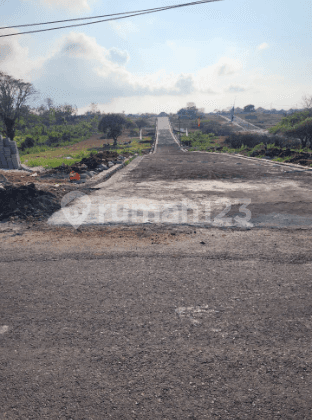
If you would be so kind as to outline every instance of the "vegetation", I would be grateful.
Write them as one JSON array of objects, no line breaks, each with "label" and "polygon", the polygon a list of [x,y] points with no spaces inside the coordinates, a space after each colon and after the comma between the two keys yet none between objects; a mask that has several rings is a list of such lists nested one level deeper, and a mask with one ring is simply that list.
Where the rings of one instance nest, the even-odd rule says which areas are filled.
[{"label": "vegetation", "polygon": [[17,126],[21,129],[17,129],[15,139],[19,148],[21,149],[20,154],[28,153],[32,153],[35,146],[37,151],[41,150],[43,151],[47,150],[45,146],[55,147],[69,145],[88,139],[94,132],[94,124],[97,124],[97,118],[95,117],[90,121],[79,120],[75,123],[64,125],[57,125],[57,124],[48,126],[42,123],[42,122],[36,125],[31,124],[28,119],[24,118],[22,120],[23,125]]},{"label": "vegetation", "polygon": [[[62,165],[63,164],[70,164],[78,162],[85,157],[89,157],[93,153],[97,153],[96,149],[89,150],[87,145],[84,149],[77,152],[71,151],[70,148],[58,147],[50,147],[46,146],[38,147],[39,146],[29,149],[26,153],[22,153],[20,157],[22,163],[26,164],[30,167],[42,166],[46,168],[54,168]],[[130,145],[117,144],[117,148],[113,149],[119,154],[133,155],[137,152],[140,156],[143,151],[150,148],[151,138],[147,136],[144,140],[134,139]]]},{"label": "vegetation", "polygon": [[0,71],[0,118],[5,128],[5,132],[6,136],[13,140],[15,136],[15,123],[26,110],[26,102],[30,96],[35,94],[36,92],[31,83],[22,82],[22,80],[16,79]]},{"label": "vegetation", "polygon": [[307,147],[308,145],[312,146],[312,108],[303,111],[292,114],[283,118],[280,123],[270,129],[269,131],[274,134],[280,134],[285,136],[289,138],[298,138],[300,141],[303,148]]},{"label": "vegetation", "polygon": [[143,118],[142,118],[140,119],[139,119],[135,122],[136,126],[140,129],[149,125],[149,121],[147,119]]},{"label": "vegetation", "polygon": [[255,112],[255,106],[250,104],[251,105],[247,105],[243,108],[244,112]]},{"label": "vegetation", "polygon": [[190,132],[188,136],[183,135],[181,138],[182,145],[189,146],[189,150],[207,150],[215,147],[214,142],[215,144],[214,140],[217,138],[213,133],[205,134],[204,134],[199,130],[196,131],[191,133]]},{"label": "vegetation", "polygon": [[129,123],[130,122],[127,122],[126,118],[119,114],[108,114],[101,118],[98,126],[98,130],[103,132],[107,134],[107,136],[114,139],[114,145],[116,148],[117,144],[117,141],[118,137],[122,134],[123,130]]},{"label": "vegetation", "polygon": [[251,148],[253,148],[259,144],[263,144],[267,146],[269,144],[273,144],[277,146],[281,146],[281,139],[278,137],[270,137],[267,135],[263,135],[251,133],[241,134],[243,133],[233,133],[225,139],[225,143],[235,149],[238,149],[244,146]]},{"label": "vegetation", "polygon": [[39,152],[34,152],[28,155],[20,156],[21,162],[26,164],[30,167],[34,167],[41,166],[45,168],[54,168],[59,166],[63,164],[70,164],[78,162],[85,157],[89,157],[92,152],[95,153],[95,150],[82,150],[78,152],[73,153],[68,151],[68,149],[60,148],[48,148],[49,150]]}]

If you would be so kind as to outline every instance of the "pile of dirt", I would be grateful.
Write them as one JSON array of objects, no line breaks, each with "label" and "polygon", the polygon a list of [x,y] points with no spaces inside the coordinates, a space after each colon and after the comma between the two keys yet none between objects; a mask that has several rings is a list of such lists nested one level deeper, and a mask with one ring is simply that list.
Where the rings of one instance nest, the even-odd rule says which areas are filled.
[{"label": "pile of dirt", "polygon": [[26,220],[37,219],[41,219],[50,215],[61,208],[59,201],[55,195],[51,192],[38,190],[33,182],[26,185],[18,186],[5,184],[0,187],[0,221],[7,220],[13,217]]},{"label": "pile of dirt", "polygon": [[117,159],[118,155],[115,151],[104,151],[96,154],[91,154],[89,158],[84,158],[79,162],[74,163],[71,165],[62,165],[48,171],[46,173],[55,173],[61,171],[69,174],[71,171],[80,172],[88,170],[92,170],[97,169],[98,165],[103,164],[107,166],[109,161],[113,161],[113,162]]}]

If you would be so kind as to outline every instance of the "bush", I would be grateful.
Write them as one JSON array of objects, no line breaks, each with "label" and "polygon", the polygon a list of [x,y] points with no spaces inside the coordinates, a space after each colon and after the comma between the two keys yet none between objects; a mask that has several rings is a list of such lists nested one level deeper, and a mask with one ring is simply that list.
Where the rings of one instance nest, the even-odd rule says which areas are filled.
[{"label": "bush", "polygon": [[35,144],[35,142],[33,138],[27,136],[25,140],[21,143],[21,147],[20,145],[22,151],[23,151],[27,148],[30,148],[34,146]]},{"label": "bush", "polygon": [[276,138],[270,137],[266,135],[246,133],[247,134],[237,133],[233,133],[225,139],[225,143],[229,145],[233,148],[238,149],[242,147],[243,145],[250,148],[253,148],[261,143],[266,144],[275,144],[275,140],[277,142],[281,142],[281,140]]},{"label": "bush", "polygon": [[46,145],[50,146],[55,145],[60,141],[59,137],[51,135],[49,135],[47,142],[46,140]]},{"label": "bush", "polygon": [[71,139],[71,134],[68,132],[64,132],[62,135],[62,140],[65,141],[70,141]]}]

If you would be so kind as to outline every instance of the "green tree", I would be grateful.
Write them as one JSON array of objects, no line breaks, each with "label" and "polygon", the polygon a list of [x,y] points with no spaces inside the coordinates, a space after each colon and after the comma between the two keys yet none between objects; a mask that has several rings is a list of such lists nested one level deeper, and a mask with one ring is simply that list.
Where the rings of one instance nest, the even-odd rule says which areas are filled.
[{"label": "green tree", "polygon": [[124,128],[127,124],[127,120],[122,116],[119,114],[106,114],[100,121],[98,126],[98,130],[104,133],[106,132],[108,136],[108,137],[112,137],[114,140],[114,145],[116,148],[117,144],[117,140],[120,135],[121,135]]},{"label": "green tree", "polygon": [[306,110],[292,114],[283,118],[280,123],[269,129],[270,133],[283,135],[290,138],[297,138],[300,140],[302,147],[306,147],[308,144],[312,145],[312,109],[306,109]]},{"label": "green tree", "polygon": [[34,94],[37,93],[31,83],[26,83],[19,79],[16,79],[0,71],[0,117],[5,126],[6,134],[13,141],[15,134],[15,123],[21,116],[25,110],[25,104],[29,97]]},{"label": "green tree", "polygon": [[139,129],[143,128],[143,127],[148,125],[148,120],[144,118],[140,118],[142,119],[138,119],[136,122],[137,127],[139,127]]},{"label": "green tree", "polygon": [[243,112],[255,112],[255,106],[250,104],[251,105],[246,105],[243,110],[245,111]]}]

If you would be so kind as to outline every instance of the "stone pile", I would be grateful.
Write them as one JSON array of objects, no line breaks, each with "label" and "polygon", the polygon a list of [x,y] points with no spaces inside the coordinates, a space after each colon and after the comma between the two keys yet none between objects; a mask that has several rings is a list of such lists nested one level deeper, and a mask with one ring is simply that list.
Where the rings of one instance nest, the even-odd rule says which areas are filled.
[{"label": "stone pile", "polygon": [[18,149],[15,141],[11,141],[8,137],[4,139],[0,134],[0,168],[5,169],[20,169],[21,167],[21,163],[20,161]]}]

